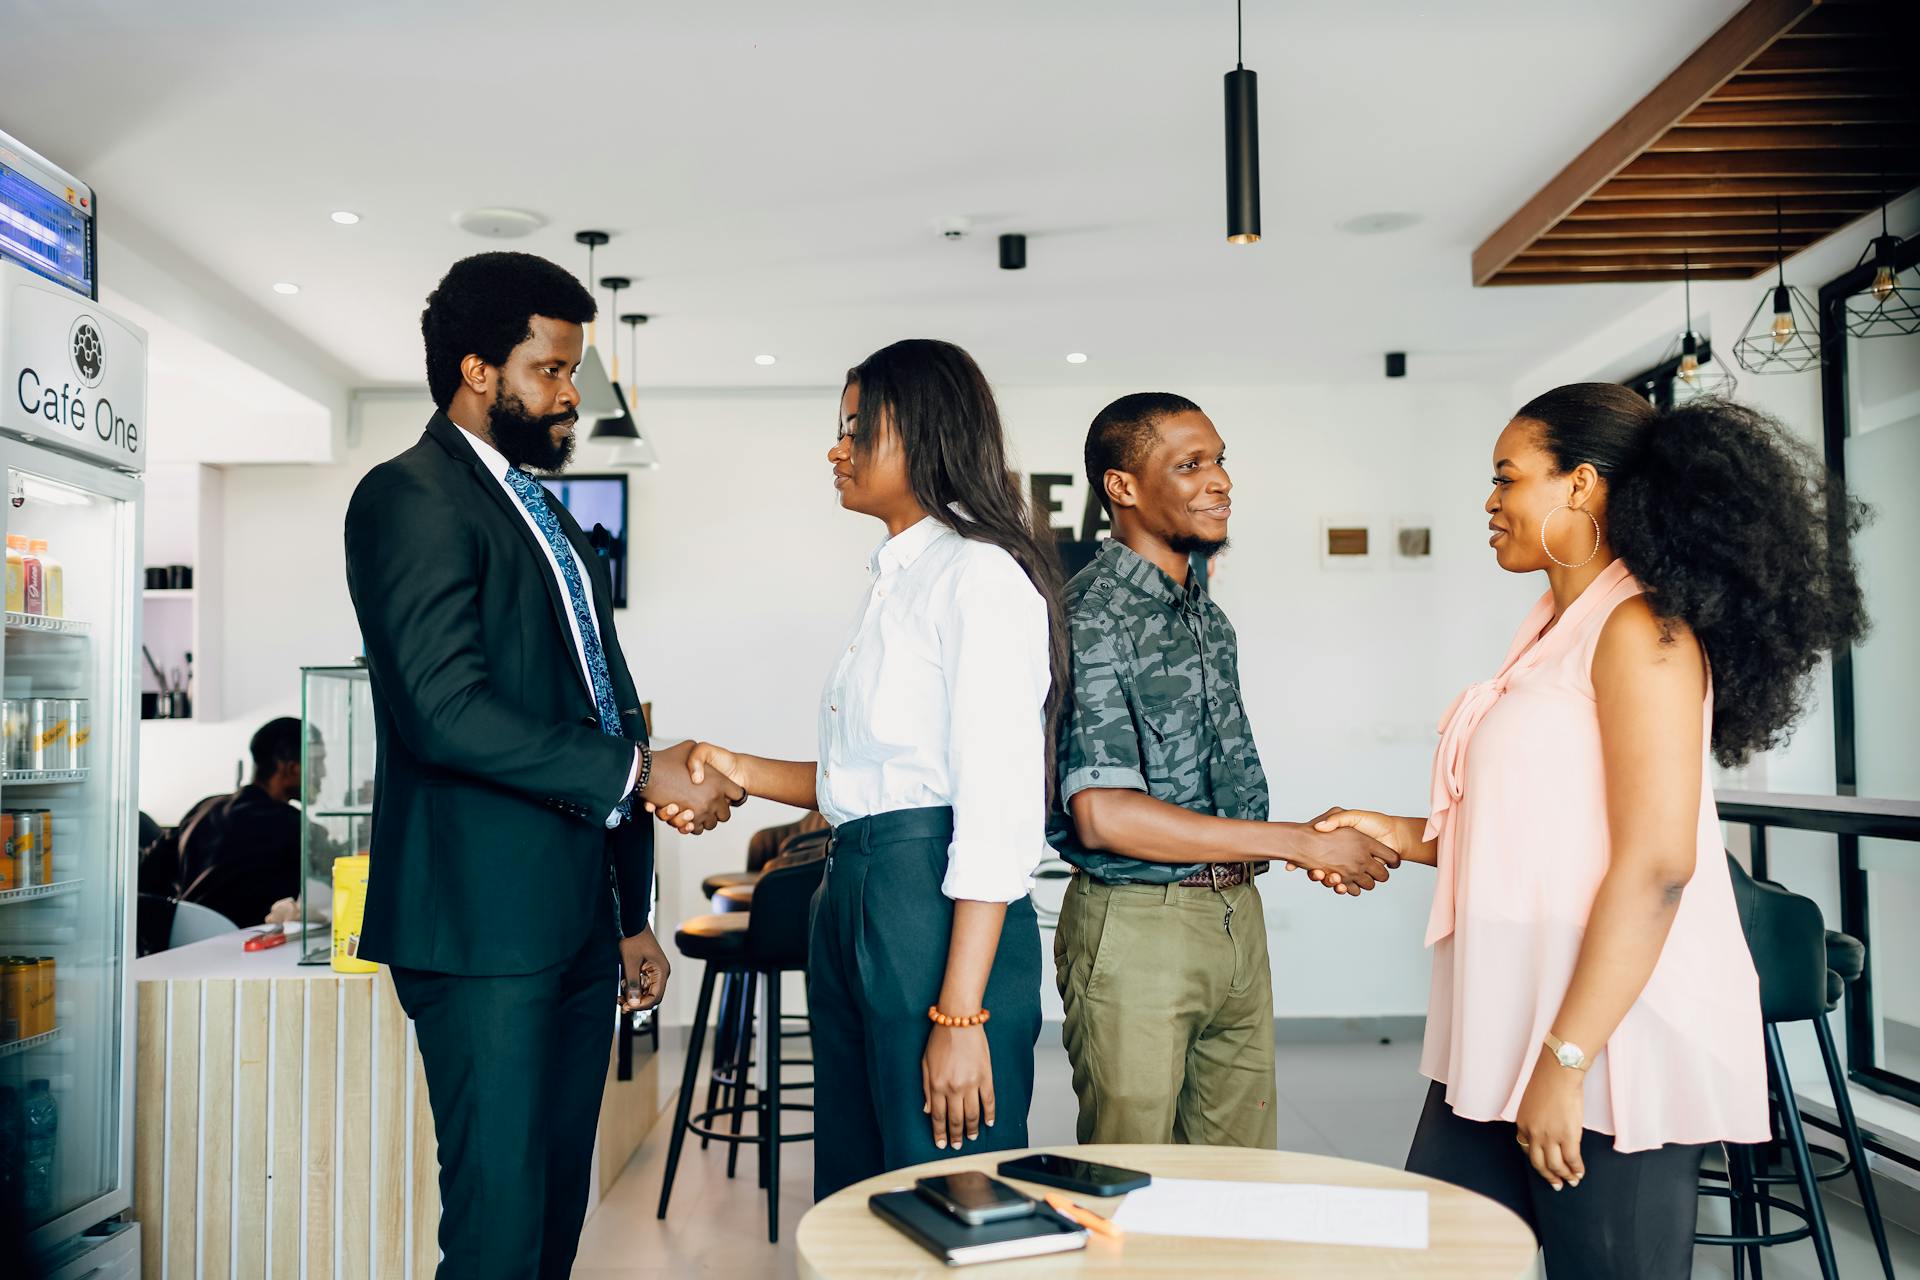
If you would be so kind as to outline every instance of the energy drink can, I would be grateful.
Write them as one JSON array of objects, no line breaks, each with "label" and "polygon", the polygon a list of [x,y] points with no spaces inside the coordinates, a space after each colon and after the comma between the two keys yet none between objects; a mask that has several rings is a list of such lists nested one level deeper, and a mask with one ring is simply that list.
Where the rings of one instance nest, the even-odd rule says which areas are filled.
[{"label": "energy drink can", "polygon": [[51,812],[46,810],[11,810],[4,815],[12,820],[12,847],[19,887],[52,884]]},{"label": "energy drink can", "polygon": [[13,820],[11,814],[0,814],[0,892],[23,887],[23,871],[14,853]]},{"label": "energy drink can", "polygon": [[77,770],[90,768],[90,737],[91,731],[90,702],[85,699],[75,699],[68,702],[70,767]]},{"label": "energy drink can", "polygon": [[56,1028],[55,1001],[55,960],[51,957],[39,957],[36,961],[36,978],[34,1014],[32,1025],[35,1029],[27,1034],[35,1035],[51,1033]]},{"label": "energy drink can", "polygon": [[0,718],[4,727],[4,768],[11,770],[31,769],[31,750],[29,744],[29,701],[24,699],[5,699],[0,705]]},{"label": "energy drink can", "polygon": [[31,1034],[25,1029],[33,1015],[38,973],[37,961],[16,957],[0,958],[0,1042],[19,1040]]},{"label": "energy drink can", "polygon": [[29,767],[37,771],[58,771],[72,768],[69,711],[71,703],[67,700],[41,698],[32,700],[30,705],[29,734],[33,761]]}]

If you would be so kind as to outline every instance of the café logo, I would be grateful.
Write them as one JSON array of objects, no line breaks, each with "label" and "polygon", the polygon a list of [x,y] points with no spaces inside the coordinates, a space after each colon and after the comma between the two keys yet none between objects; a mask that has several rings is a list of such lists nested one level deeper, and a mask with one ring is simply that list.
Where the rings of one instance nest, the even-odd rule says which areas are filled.
[{"label": "caf\u00e9 logo", "polygon": [[98,326],[92,318],[83,314],[76,319],[70,331],[69,354],[72,367],[84,386],[88,388],[98,387],[104,372],[104,346]]}]

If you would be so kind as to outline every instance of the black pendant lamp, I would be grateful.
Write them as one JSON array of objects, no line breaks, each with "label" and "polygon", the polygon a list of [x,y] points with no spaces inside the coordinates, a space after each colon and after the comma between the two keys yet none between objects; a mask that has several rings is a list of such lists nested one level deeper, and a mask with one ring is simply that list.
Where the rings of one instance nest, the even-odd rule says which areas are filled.
[{"label": "black pendant lamp", "polygon": [[1731,395],[1737,385],[1737,379],[1730,369],[1712,349],[1710,342],[1694,332],[1691,321],[1690,262],[1683,254],[1683,280],[1686,314],[1686,327],[1668,350],[1661,364],[1674,363],[1671,387],[1674,402],[1679,403],[1706,396],[1726,397]]},{"label": "black pendant lamp", "polygon": [[[616,440],[637,437],[637,431],[630,437],[631,426],[630,405],[622,395],[619,387],[620,373],[617,334],[615,338],[611,372],[608,379],[617,413],[600,416],[589,434],[589,439],[596,441]],[[610,275],[600,280],[600,285],[611,292],[611,303],[606,314],[612,317],[618,314],[618,298],[621,291],[633,284],[630,278]],[[624,422],[629,425],[627,430],[622,430],[620,425]]]},{"label": "black pendant lamp", "polygon": [[[581,418],[598,419],[616,415],[621,411],[597,348],[597,328],[595,322],[589,321],[587,329],[587,339],[580,366],[575,380],[582,396],[578,411]],[[594,251],[610,241],[610,234],[596,229],[576,232],[575,241],[586,247],[588,256],[587,287],[592,288]]]},{"label": "black pendant lamp", "polygon": [[639,428],[633,410],[638,401],[637,360],[637,328],[649,320],[648,314],[628,313],[617,317],[628,326],[633,393],[631,399],[616,382],[613,387],[613,394],[621,412],[597,422],[590,439],[611,446],[610,465],[654,469],[659,466],[658,456]]},{"label": "black pendant lamp", "polygon": [[1243,66],[1243,23],[1240,0],[1236,2],[1236,68],[1225,75],[1226,192],[1227,196],[1227,240],[1235,244],[1257,243],[1261,235],[1257,103],[1257,74]]},{"label": "black pendant lamp", "polygon": [[1920,334],[1920,274],[1911,266],[1903,274],[1898,260],[1905,241],[1888,230],[1887,205],[1882,203],[1883,233],[1871,241],[1855,269],[1871,261],[1875,269],[1873,277],[1867,287],[1847,299],[1845,304],[1847,333],[1862,338]]},{"label": "black pendant lamp", "polygon": [[1819,366],[1823,360],[1820,342],[1818,312],[1799,289],[1787,285],[1784,278],[1784,254],[1781,203],[1776,198],[1776,284],[1762,297],[1734,349],[1736,360],[1742,369],[1755,374],[1799,373]]}]

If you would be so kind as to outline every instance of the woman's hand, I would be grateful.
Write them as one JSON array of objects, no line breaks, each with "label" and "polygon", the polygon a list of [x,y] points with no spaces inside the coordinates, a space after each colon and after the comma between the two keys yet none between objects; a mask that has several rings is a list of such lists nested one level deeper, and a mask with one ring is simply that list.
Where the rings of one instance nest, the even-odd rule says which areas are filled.
[{"label": "woman's hand", "polygon": [[[742,793],[732,804],[743,803],[751,791],[745,779],[746,771],[743,757],[710,743],[696,742],[691,744],[684,761],[684,767],[690,783],[696,787],[705,786],[708,770],[723,776]],[[647,812],[658,816],[686,834],[697,824],[692,812],[675,803],[658,804],[649,801],[645,806]],[[656,754],[656,764],[666,768],[677,767],[662,751]],[[708,821],[700,830],[710,829],[713,823]]]},{"label": "woman's hand", "polygon": [[925,1103],[923,1109],[930,1117],[935,1147],[960,1149],[963,1139],[978,1139],[982,1123],[991,1128],[995,1121],[995,1105],[989,1047],[983,1026],[951,1027],[935,1025],[930,1033],[922,1062]]},{"label": "woman's hand", "polygon": [[1564,1186],[1578,1187],[1585,1173],[1581,1152],[1584,1108],[1584,1073],[1562,1066],[1544,1045],[1516,1117],[1517,1135],[1536,1172],[1558,1191]]},{"label": "woman's hand", "polygon": [[1375,811],[1344,809],[1337,806],[1329,809],[1311,823],[1315,830],[1326,833],[1345,828],[1354,829],[1387,847],[1402,858],[1408,857],[1409,851],[1405,846],[1405,837],[1398,821],[1391,816]]}]

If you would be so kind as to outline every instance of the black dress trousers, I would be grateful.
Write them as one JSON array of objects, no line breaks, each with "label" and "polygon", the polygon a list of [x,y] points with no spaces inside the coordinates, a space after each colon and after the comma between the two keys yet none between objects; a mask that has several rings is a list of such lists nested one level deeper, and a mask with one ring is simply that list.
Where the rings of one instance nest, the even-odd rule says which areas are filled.
[{"label": "black dress trousers", "polygon": [[573,958],[525,975],[476,976],[390,968],[402,1009],[414,1021],[438,1139],[441,1203],[439,1280],[565,1280],[569,1277],[587,1204],[592,1156],[616,1018],[618,949],[611,899],[603,921]]},{"label": "black dress trousers", "polygon": [[[930,1031],[927,1008],[936,1003],[946,970],[953,906],[941,891],[952,833],[952,810],[943,807],[895,811],[844,824],[836,830],[825,877],[814,901],[808,975],[815,1086],[815,1196],[818,1200],[872,1175],[956,1154],[934,1146],[920,1067]],[[1041,957],[1037,918],[1029,898],[1009,904],[983,1002],[992,1015],[985,1026],[992,1066],[997,1122],[960,1153],[1025,1148],[1040,1020]]]}]

